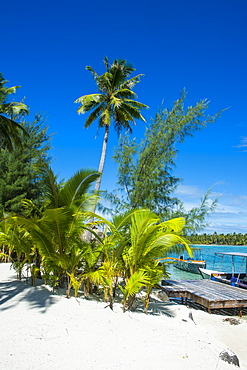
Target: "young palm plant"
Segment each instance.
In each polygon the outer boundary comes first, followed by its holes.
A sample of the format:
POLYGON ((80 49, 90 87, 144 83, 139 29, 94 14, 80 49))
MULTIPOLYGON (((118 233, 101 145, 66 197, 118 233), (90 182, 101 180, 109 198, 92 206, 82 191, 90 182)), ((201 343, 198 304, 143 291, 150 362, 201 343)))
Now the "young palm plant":
POLYGON ((146 274, 146 280, 147 280, 145 285, 146 289, 144 301, 144 311, 147 315, 149 305, 150 295, 152 289, 156 284, 160 283, 161 280, 164 275, 163 267, 156 261, 155 260, 153 266, 147 265, 144 270, 146 274))
POLYGON ((104 227, 104 237, 98 240, 100 251, 100 259, 101 265, 96 269, 90 271, 90 273, 86 274, 87 278, 95 284, 102 287, 104 291, 104 300, 109 303, 110 308, 113 309, 113 304, 119 279, 124 276, 124 264, 121 256, 123 249, 129 241, 127 237, 127 229, 130 221, 128 213, 123 215, 120 215, 114 218, 112 222, 98 215, 95 217, 93 222, 91 222, 91 226, 99 225, 104 227))
POLYGON ((80 263, 80 258, 85 248, 85 243, 82 237, 84 231, 89 217, 88 212, 99 198, 93 194, 88 193, 89 188, 99 175, 97 172, 90 170, 82 170, 78 172, 65 183, 59 185, 51 169, 47 164, 43 164, 40 168, 40 173, 43 175, 45 196, 45 207, 41 217, 36 215, 27 219, 27 218, 15 216, 11 218, 13 221, 27 230, 30 234, 33 242, 37 247, 42 258, 42 263, 45 270, 50 276, 59 281, 59 283, 62 287, 68 276, 73 278, 80 263))
POLYGON ((124 310, 133 309, 136 295, 144 286, 146 288, 145 309, 147 313, 150 293, 153 286, 160 281, 164 273, 158 264, 157 259, 166 255, 170 252, 186 248, 189 254, 193 254, 186 240, 181 235, 185 222, 183 218, 177 218, 165 222, 161 222, 158 216, 148 210, 142 209, 131 211, 116 217, 110 222, 98 216, 98 220, 94 220, 94 225, 103 222, 107 225, 106 236, 103 241, 105 245, 105 249, 103 253, 104 259, 108 263, 105 267, 94 273, 97 278, 107 289, 107 293, 112 306, 113 298, 113 291, 112 287, 114 280, 114 276, 121 276, 122 281, 119 287, 123 295, 123 304, 124 310))
POLYGON ((80 278, 83 283, 84 291, 84 295, 87 299, 88 298, 90 293, 92 293, 92 284, 95 284, 97 287, 100 283, 98 279, 95 275, 95 271, 96 271, 100 264, 100 260, 102 255, 102 243, 100 238, 96 235, 97 240, 97 244, 96 245, 93 241, 92 243, 87 243, 83 253, 83 271, 80 277, 80 278))
MULTIPOLYGON (((12 262, 13 268, 16 270, 18 279, 21 280, 22 278, 22 272, 24 267, 27 263, 30 264, 30 269, 35 253, 35 249, 32 243, 31 235, 25 230, 17 225, 13 225, 11 218, 6 218, 1 221, 0 226, 0 242, 4 246, 5 250, 8 254, 3 253, 3 256, 7 257, 8 261, 12 262)), ((34 269, 31 269, 31 276, 35 272, 34 269)), ((32 284, 34 281, 32 278, 32 284)))
MULTIPOLYGON (((159 280, 161 277, 160 269, 156 261, 160 257, 167 255, 171 250, 185 248, 191 256, 192 252, 186 240, 180 235, 185 224, 184 218, 178 218, 163 222, 161 222, 158 216, 148 210, 137 210, 131 215, 130 234, 130 245, 124 249, 122 254, 125 265, 127 280, 128 282, 131 278, 133 287, 135 287, 133 279, 135 278, 137 285, 139 277, 141 284, 144 276, 148 283, 144 284, 147 288, 147 295, 145 309, 147 311, 148 305, 148 301, 151 289, 159 280)), ((133 288, 133 292, 131 289, 126 293, 127 297, 124 302, 125 309, 131 309, 133 306, 135 299, 134 299, 137 292, 135 288, 133 288)))

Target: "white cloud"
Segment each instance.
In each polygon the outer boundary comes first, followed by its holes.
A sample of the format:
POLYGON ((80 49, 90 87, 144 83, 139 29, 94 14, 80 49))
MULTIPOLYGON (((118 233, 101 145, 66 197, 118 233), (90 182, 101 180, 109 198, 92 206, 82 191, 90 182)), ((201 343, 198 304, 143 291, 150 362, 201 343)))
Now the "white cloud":
POLYGON ((226 213, 218 212, 216 212, 209 215, 208 219, 209 223, 208 227, 202 232, 205 232, 212 233, 216 231, 218 233, 232 233, 234 232, 239 233, 243 233, 243 234, 247 233, 247 212, 231 213, 230 212, 226 213))
POLYGON ((180 196, 186 196, 194 198, 203 196, 203 190, 195 186, 193 186, 179 185, 177 189, 176 190, 175 195, 179 197, 180 196))
POLYGON ((233 147, 240 148, 246 148, 246 150, 243 150, 243 152, 247 152, 247 141, 247 137, 241 137, 241 139, 240 144, 239 144, 233 147))
MULTIPOLYGON (((247 195, 240 195, 212 192, 209 199, 209 204, 217 197, 219 196, 218 206, 215 212, 208 216, 208 220, 209 226, 205 228, 202 232, 211 233, 215 232, 220 233, 232 233, 234 232, 247 233, 247 195)), ((199 205, 201 198, 205 195, 206 191, 195 186, 190 186, 182 185, 178 187, 175 195, 183 202, 186 210, 190 210, 192 208, 199 205)))
POLYGON ((225 194, 223 194, 219 199, 219 206, 217 210, 218 212, 222 212, 226 213, 230 212, 231 213, 236 213, 245 212, 247 209, 247 196, 245 195, 225 194))

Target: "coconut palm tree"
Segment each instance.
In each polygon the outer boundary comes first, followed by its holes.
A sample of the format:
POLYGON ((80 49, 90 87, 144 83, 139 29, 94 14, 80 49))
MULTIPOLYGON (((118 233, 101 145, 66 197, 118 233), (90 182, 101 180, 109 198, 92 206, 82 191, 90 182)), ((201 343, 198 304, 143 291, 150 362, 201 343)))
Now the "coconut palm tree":
POLYGON ((7 82, 4 78, 0 72, 0 147, 6 147, 9 151, 13 151, 14 146, 21 146, 20 131, 26 133, 25 129, 19 124, 15 120, 16 118, 24 115, 29 113, 28 107, 24 103, 18 102, 12 102, 8 103, 7 100, 10 94, 14 94, 19 86, 15 86, 8 88, 4 87, 7 82))
MULTIPOLYGON (((114 122, 116 132, 119 134, 121 130, 125 129, 131 132, 131 124, 135 124, 135 119, 140 119, 145 122, 145 120, 140 111, 149 107, 135 100, 137 96, 133 91, 134 86, 140 81, 141 74, 129 79, 131 73, 136 70, 124 60, 120 59, 115 59, 112 64, 109 64, 108 60, 105 56, 104 61, 106 72, 99 76, 89 65, 85 68, 92 73, 99 92, 94 94, 84 95, 78 98, 75 102, 81 105, 77 111, 80 115, 91 111, 85 123, 85 128, 87 128, 96 120, 98 120, 98 128, 104 127, 105 131, 104 136, 101 157, 98 172, 103 173, 108 139, 109 135, 109 128, 111 123, 114 122)), ((96 182, 95 191, 100 190, 101 175, 96 182)))

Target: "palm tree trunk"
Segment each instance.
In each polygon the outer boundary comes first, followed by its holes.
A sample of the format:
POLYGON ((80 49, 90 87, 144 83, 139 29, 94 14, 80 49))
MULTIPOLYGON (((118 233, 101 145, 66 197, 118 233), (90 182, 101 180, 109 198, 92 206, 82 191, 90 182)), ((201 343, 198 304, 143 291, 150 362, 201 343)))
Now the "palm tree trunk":
POLYGON ((72 286, 70 277, 69 276, 67 277, 68 281, 68 285, 66 293, 66 298, 69 298, 70 296, 71 288, 72 286))
POLYGON ((5 254, 5 250, 6 244, 4 243, 2 244, 2 248, 3 258, 2 256, 1 260, 4 259, 4 262, 7 262, 7 256, 5 254))
POLYGON ((95 188, 95 192, 99 191, 102 177, 105 161, 107 145, 109 136, 109 125, 106 125, 105 128, 105 132, 103 142, 101 155, 100 162, 98 170, 98 173, 99 171, 101 175, 100 176, 96 181, 95 188))
MULTIPOLYGON (((105 125, 105 130, 103 142, 101 156, 98 171, 100 174, 100 175, 96 181, 95 188, 95 193, 97 193, 99 191, 101 183, 102 175, 104 167, 106 154, 107 146, 109 135, 109 125, 105 125)), ((85 231, 85 236, 84 236, 87 241, 90 242, 92 241, 92 235, 89 231, 85 231)), ((95 213, 96 207, 96 203, 93 208, 92 212, 95 213)), ((90 220, 93 221, 93 219, 90 220)))
MULTIPOLYGON (((100 175, 96 181, 95 188, 95 193, 97 193, 99 191, 101 183, 102 175, 104 167, 106 155, 107 146, 109 135, 109 125, 106 125, 105 127, 105 131, 103 141, 101 156, 99 166, 98 171, 100 174, 100 175)), ((89 230, 84 232, 84 237, 86 241, 90 243, 92 240, 92 235, 89 230)), ((96 207, 96 203, 93 208, 92 212, 95 213, 96 207)), ((93 220, 94 219, 89 220, 92 222, 93 220)))

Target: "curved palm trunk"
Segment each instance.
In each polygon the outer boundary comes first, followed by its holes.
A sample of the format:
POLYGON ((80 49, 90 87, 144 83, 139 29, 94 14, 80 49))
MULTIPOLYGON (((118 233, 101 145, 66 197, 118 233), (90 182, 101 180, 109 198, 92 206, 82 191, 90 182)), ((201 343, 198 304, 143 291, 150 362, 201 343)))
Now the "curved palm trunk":
MULTIPOLYGON (((99 166, 98 171, 100 174, 100 175, 96 181, 95 188, 95 193, 99 191, 101 183, 102 175, 104 167, 106 154, 107 146, 109 135, 109 125, 106 125, 105 127, 105 131, 103 141, 101 156, 99 166)), ((85 239, 89 242, 91 242, 92 238, 92 234, 88 231, 86 231, 85 234, 85 239)), ((94 214, 96 209, 96 204, 95 204, 92 211, 93 211, 94 214)))
POLYGON ((105 161, 107 145, 109 136, 109 125, 106 125, 105 128, 105 132, 103 142, 101 155, 99 167, 97 171, 101 173, 100 177, 96 180, 95 188, 95 192, 99 191, 102 177, 105 161))

